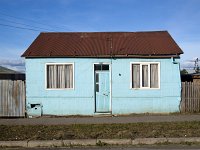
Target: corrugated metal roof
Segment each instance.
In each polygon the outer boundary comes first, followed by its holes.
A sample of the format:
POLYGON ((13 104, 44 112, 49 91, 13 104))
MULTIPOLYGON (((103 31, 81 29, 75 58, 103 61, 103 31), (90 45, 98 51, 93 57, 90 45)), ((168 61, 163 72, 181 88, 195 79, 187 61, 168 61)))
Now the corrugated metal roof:
POLYGON ((19 72, 9 69, 5 67, 0 66, 0 74, 21 74, 19 72))
POLYGON ((136 56, 139 55, 151 55, 155 56, 162 55, 178 55, 183 53, 183 52, 170 35, 167 31, 153 31, 151 32, 59 32, 41 33, 24 53, 21 57, 106 57, 117 56, 126 57, 132 55, 136 56))

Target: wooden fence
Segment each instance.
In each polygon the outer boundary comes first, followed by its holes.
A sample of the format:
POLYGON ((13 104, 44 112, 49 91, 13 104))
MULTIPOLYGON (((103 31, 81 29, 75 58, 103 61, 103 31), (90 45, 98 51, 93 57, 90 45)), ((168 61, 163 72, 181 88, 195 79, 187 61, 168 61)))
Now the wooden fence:
POLYGON ((25 81, 19 80, 0 80, 0 117, 24 117, 25 115, 25 81))
POLYGON ((182 82, 182 98, 180 106, 181 108, 181 112, 190 112, 188 113, 200 112, 200 85, 198 84, 196 84, 192 82, 182 82))

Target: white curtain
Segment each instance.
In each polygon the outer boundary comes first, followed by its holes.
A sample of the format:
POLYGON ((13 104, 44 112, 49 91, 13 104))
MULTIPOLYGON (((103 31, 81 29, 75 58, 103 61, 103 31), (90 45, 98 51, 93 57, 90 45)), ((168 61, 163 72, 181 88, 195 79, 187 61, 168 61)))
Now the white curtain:
POLYGON ((148 65, 142 65, 142 87, 148 87, 148 65))
POLYGON ((64 71, 64 65, 59 65, 55 66, 57 67, 57 88, 65 88, 64 84, 63 80, 64 81, 65 72, 64 71))
POLYGON ((65 88, 72 88, 73 86, 73 69, 72 65, 65 65, 65 79, 64 84, 65 82, 65 88))
POLYGON ((56 86, 56 66, 54 65, 47 65, 47 88, 55 88, 56 86))
POLYGON ((57 65, 56 64, 54 65, 47 65, 47 88, 73 88, 73 66, 71 64, 63 65, 59 65, 61 64, 57 65))
POLYGON ((150 75, 151 81, 150 79, 151 83, 150 81, 150 87, 153 88, 158 88, 158 64, 151 64, 150 67, 150 75))
POLYGON ((132 67, 132 87, 135 88, 140 88, 140 65, 138 64, 133 64, 132 67))

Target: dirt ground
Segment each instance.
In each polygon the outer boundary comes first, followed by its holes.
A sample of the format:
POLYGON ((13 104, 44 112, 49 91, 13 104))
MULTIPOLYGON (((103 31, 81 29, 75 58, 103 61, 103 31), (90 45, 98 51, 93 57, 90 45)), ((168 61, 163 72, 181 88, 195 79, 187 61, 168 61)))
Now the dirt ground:
POLYGON ((71 139, 80 139, 103 138, 129 138, 134 139, 134 138, 167 137, 200 137, 200 121, 193 121, 191 122, 166 122, 158 123, 160 122, 148 123, 139 123, 117 124, 83 124, 61 125, 0 125, 0 140, 36 140, 71 139))

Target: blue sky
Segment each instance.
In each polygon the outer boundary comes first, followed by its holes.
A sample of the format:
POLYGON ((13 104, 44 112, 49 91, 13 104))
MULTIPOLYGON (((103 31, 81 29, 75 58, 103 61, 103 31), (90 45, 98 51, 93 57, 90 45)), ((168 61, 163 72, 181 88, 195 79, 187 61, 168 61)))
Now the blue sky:
POLYGON ((197 57, 200 58, 200 0, 120 0, 15 0, 0 0, 0 65, 2 65, 16 70, 23 71, 24 69, 24 60, 19 56, 24 52, 37 36, 40 32, 53 31, 59 32, 88 31, 141 31, 168 30, 171 35, 182 49, 184 53, 181 57, 181 63, 182 67, 186 67, 194 65, 187 60, 192 60, 197 57), (20 28, 30 28, 28 29, 18 29, 20 28), (38 31, 28 30, 33 29, 38 31))

